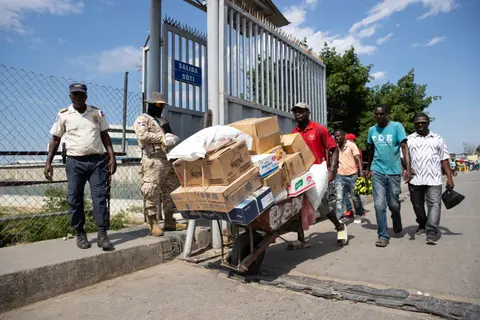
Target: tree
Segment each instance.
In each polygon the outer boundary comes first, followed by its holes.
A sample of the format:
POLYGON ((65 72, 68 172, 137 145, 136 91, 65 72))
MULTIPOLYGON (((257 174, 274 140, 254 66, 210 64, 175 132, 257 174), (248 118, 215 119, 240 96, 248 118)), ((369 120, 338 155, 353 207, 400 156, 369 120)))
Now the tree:
POLYGON ((360 136, 358 143, 360 147, 365 148, 367 143, 368 129, 375 124, 372 113, 375 106, 381 104, 385 104, 389 106, 391 120, 401 122, 405 128, 407 134, 414 133, 414 128, 413 119, 416 114, 420 112, 424 112, 432 102, 442 98, 439 96, 429 96, 426 94, 427 84, 419 84, 415 83, 415 73, 413 68, 395 84, 389 82, 380 86, 376 86, 371 89, 372 95, 369 101, 370 107, 360 115, 361 121, 360 136))
POLYGON ((343 54, 339 54, 335 49, 329 47, 326 43, 320 54, 326 67, 327 87, 327 116, 329 129, 336 129, 341 128, 351 133, 359 134, 361 122, 360 115, 369 109, 371 97, 371 92, 367 85, 372 78, 369 73, 373 65, 362 65, 353 47, 343 54))

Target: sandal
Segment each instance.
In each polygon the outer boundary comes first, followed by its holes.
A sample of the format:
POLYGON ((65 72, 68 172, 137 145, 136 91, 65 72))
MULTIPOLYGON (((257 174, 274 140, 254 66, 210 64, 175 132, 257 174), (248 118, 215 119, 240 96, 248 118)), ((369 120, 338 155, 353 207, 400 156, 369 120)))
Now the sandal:
POLYGON ((385 247, 389 244, 389 240, 384 238, 381 238, 377 240, 375 244, 378 247, 385 247))

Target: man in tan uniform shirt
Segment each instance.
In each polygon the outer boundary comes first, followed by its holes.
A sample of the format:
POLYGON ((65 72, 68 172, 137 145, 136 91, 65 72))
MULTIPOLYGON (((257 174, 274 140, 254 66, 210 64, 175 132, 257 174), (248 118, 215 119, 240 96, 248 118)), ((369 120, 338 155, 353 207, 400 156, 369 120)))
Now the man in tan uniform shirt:
POLYGON ((143 176, 142 174, 141 190, 145 200, 148 218, 151 230, 153 236, 162 236, 163 232, 158 223, 157 218, 157 206, 162 207, 165 222, 164 229, 168 231, 183 230, 187 227, 183 224, 176 224, 173 215, 176 209, 170 194, 174 190, 179 187, 179 182, 174 170, 171 162, 167 160, 166 154, 173 146, 177 142, 170 139, 173 135, 169 135, 170 128, 168 122, 161 116, 166 103, 161 93, 152 93, 150 100, 147 100, 147 113, 139 116, 134 123, 134 129, 137 136, 139 144, 143 151, 143 156, 141 162, 143 176))

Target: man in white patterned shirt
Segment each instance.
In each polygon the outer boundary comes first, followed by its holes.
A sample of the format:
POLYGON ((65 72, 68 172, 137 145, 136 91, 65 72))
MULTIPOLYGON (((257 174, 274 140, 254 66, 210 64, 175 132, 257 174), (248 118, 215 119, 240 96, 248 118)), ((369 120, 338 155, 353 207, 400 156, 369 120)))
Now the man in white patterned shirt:
POLYGON ((425 113, 420 113, 415 116, 414 121, 416 132, 408 136, 408 149, 410 154, 413 177, 409 184, 410 198, 417 218, 416 220, 419 225, 416 235, 427 234, 427 244, 436 244, 438 237, 441 212, 442 180, 442 168, 447 177, 446 189, 453 189, 454 185, 452 174, 449 164, 449 152, 446 144, 444 140, 440 135, 433 133, 429 130, 430 119, 425 113), (425 211, 425 199, 427 203, 428 217, 425 211))

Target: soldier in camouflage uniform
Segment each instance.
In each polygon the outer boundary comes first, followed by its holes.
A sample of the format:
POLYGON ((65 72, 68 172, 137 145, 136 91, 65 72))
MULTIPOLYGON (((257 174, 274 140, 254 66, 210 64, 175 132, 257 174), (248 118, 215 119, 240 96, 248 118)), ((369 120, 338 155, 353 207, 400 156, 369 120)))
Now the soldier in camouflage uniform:
POLYGON ((147 113, 139 116, 134 123, 134 129, 138 138, 138 142, 143 151, 143 157, 141 161, 142 169, 142 173, 141 190, 145 200, 148 218, 151 230, 153 236, 162 236, 163 232, 158 223, 157 218, 157 205, 162 207, 165 223, 164 227, 165 231, 183 230, 187 227, 183 224, 177 224, 173 217, 176 207, 171 198, 170 193, 179 187, 179 182, 174 170, 171 162, 167 160, 166 155, 178 141, 178 137, 174 136, 167 121, 161 115, 166 103, 161 93, 152 93, 150 100, 146 100, 147 106, 147 113))

